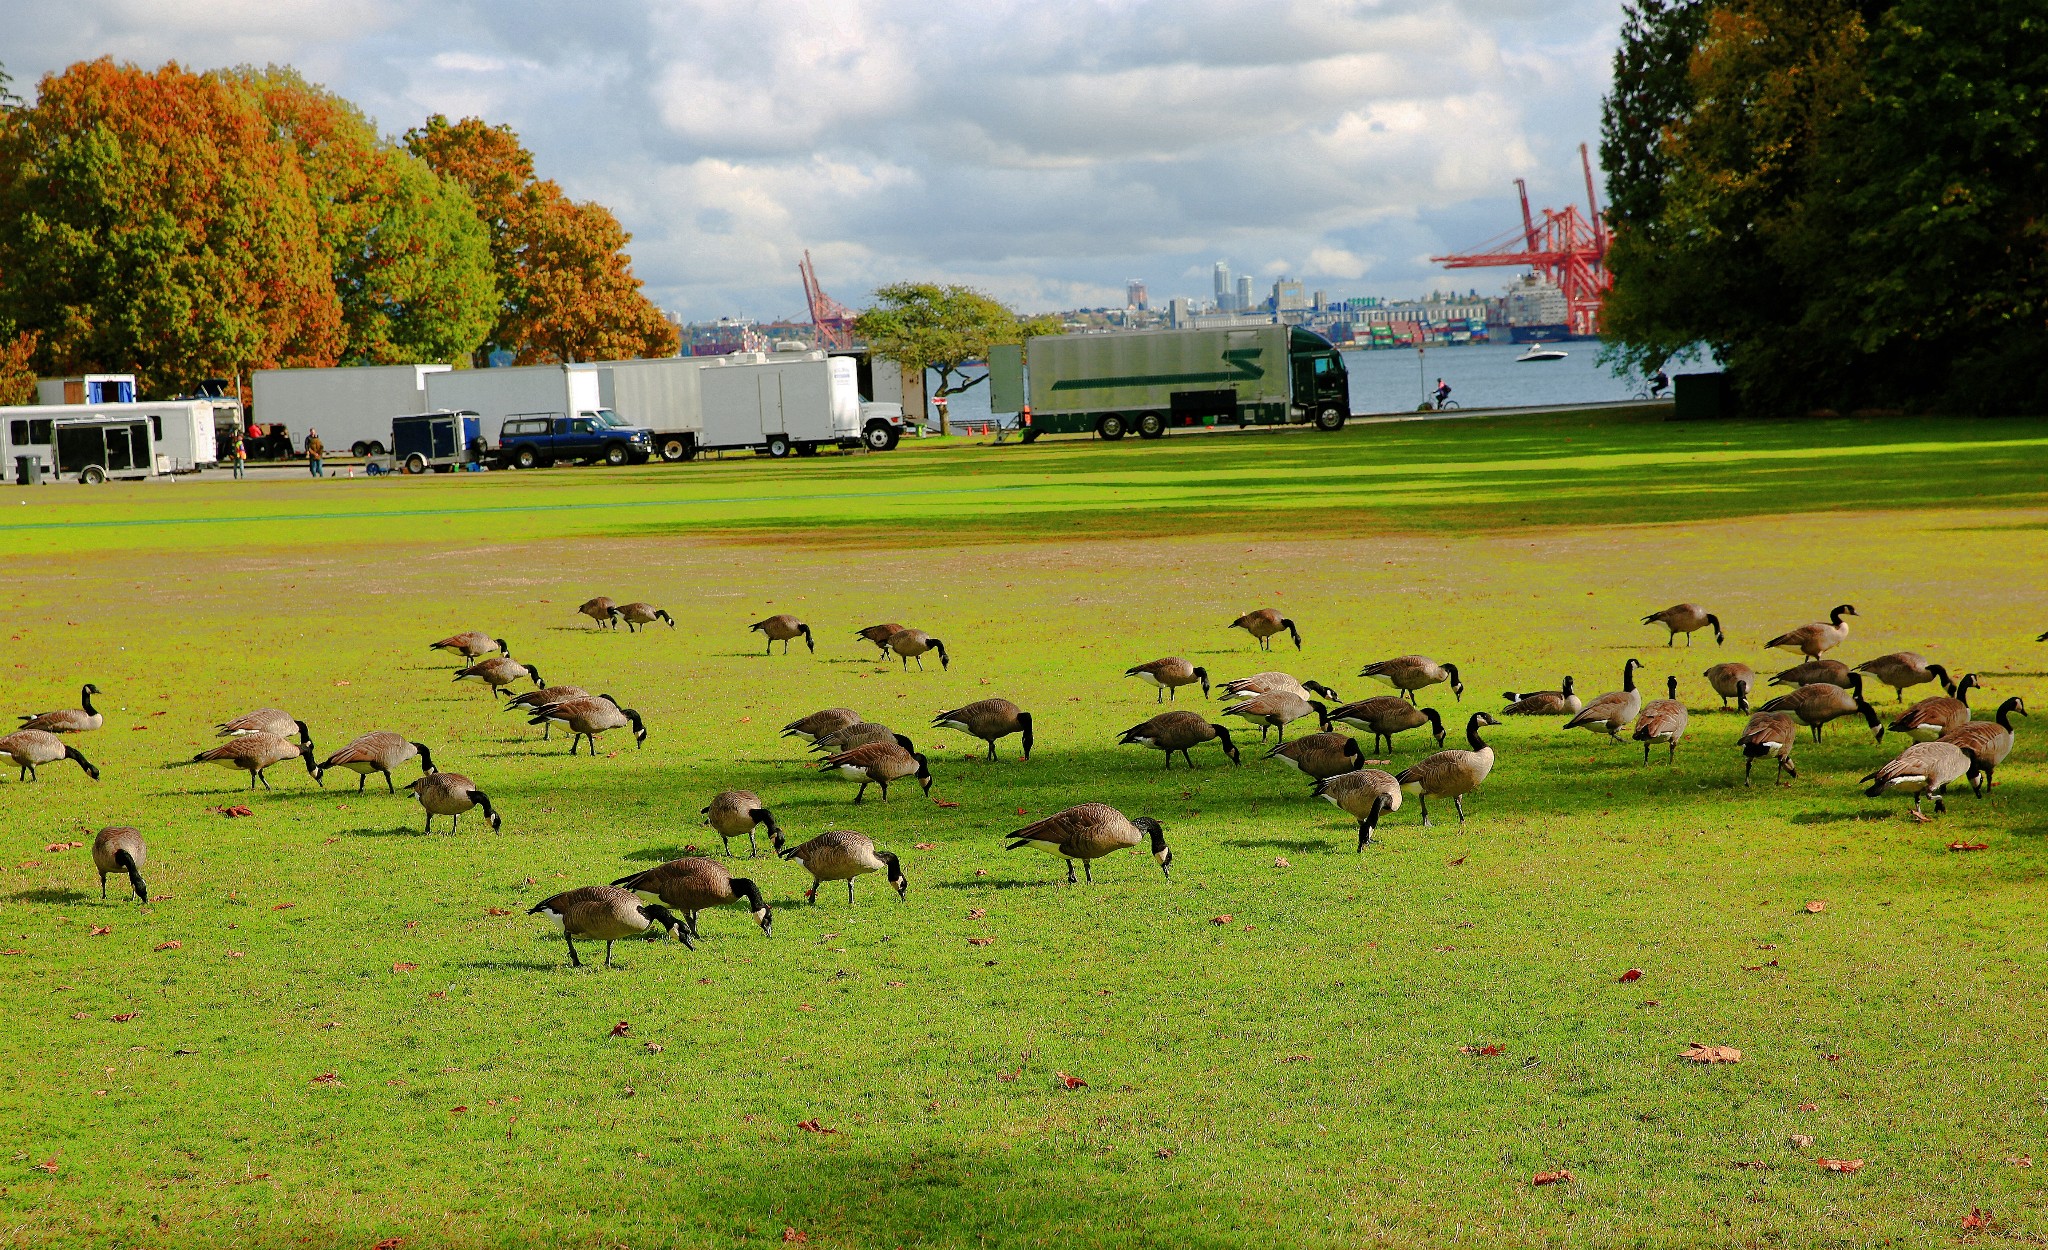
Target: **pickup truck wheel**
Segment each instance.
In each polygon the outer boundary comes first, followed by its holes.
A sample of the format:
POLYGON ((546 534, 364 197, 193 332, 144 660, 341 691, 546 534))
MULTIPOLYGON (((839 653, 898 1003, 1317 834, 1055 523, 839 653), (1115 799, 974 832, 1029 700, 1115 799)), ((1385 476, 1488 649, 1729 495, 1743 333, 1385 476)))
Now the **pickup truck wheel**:
POLYGON ((1163 437, 1167 431, 1164 416, 1155 412, 1148 412, 1140 415, 1137 422, 1137 428, 1142 439, 1155 440, 1163 437))
POLYGON ((100 465, 88 465, 80 472, 79 481, 85 485, 96 485, 103 484, 107 479, 106 470, 100 465))
POLYGON ((1124 418, 1119 414, 1110 414, 1101 418, 1098 427, 1099 434, 1105 441, 1117 441, 1124 437, 1127 429, 1124 418))
POLYGON ((766 450, 769 457, 777 459, 789 457, 791 450, 791 443, 785 435, 778 434, 770 437, 766 444, 766 450))
POLYGON ((1334 432, 1342 429, 1346 421, 1346 415, 1333 406, 1320 409, 1315 418, 1316 429, 1326 432, 1334 432))
POLYGON ((894 441, 891 436, 893 432, 892 427, 887 422, 875 421, 865 427, 862 438, 864 446, 871 451, 885 451, 893 447, 894 441))
POLYGON ((532 446, 522 446, 513 453, 512 462, 516 469, 533 469, 539 467, 541 462, 538 453, 532 446))
POLYGON ((620 467, 626 465, 629 459, 629 449, 623 444, 613 443, 606 447, 603 458, 605 464, 612 467, 620 467))
POLYGON ((427 465, 425 457, 419 453, 412 453, 404 462, 404 471, 410 475, 419 475, 426 473, 427 465))
POLYGON ((351 454, 356 457, 360 458, 368 455, 368 444, 363 441, 356 441, 351 446, 351 454))
POLYGON ((695 452, 695 447, 691 440, 681 435, 671 435, 661 440, 658 450, 660 457, 664 462, 677 463, 693 459, 695 452))

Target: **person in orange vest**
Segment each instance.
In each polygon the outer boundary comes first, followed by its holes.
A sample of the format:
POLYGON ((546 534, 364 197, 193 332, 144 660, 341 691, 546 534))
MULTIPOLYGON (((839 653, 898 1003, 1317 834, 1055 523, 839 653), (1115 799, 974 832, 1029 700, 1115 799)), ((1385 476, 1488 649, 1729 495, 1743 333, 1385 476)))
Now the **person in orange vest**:
POLYGON ((324 444, 317 435, 317 431, 309 427, 305 448, 310 476, 316 478, 324 477, 324 444))
POLYGON ((244 480, 247 458, 247 448, 243 432, 239 424, 230 428, 230 444, 229 455, 234 480, 244 480))

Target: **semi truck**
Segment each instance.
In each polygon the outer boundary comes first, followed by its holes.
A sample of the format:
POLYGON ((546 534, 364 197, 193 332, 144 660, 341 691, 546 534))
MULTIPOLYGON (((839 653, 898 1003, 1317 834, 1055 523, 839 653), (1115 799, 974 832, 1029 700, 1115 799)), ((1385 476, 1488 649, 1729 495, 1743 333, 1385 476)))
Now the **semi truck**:
POLYGON ((1266 326, 1032 337, 1024 344, 996 348, 990 352, 991 411, 1017 414, 1026 443, 1044 434, 1090 433, 1112 442, 1135 430, 1142 439, 1157 439, 1176 428, 1307 423, 1327 432, 1341 429, 1351 413, 1347 372, 1335 348, 1321 336, 1295 326, 1266 326))
POLYGON ((466 411, 480 415, 485 436, 498 435, 498 459, 514 468, 533 468, 564 461, 587 461, 617 465, 645 463, 654 453, 653 430, 622 419, 602 402, 600 370, 582 364, 475 369, 432 374, 427 379, 427 410, 466 411))
POLYGON ((431 408, 426 391, 427 378, 452 371, 447 364, 407 365, 261 370, 252 373, 252 418, 267 425, 281 425, 297 434, 316 429, 326 447, 346 450, 356 456, 380 456, 390 451, 391 421, 396 417, 424 412, 431 408))
POLYGON ((652 428, 655 451, 666 461, 683 461, 707 450, 752 450, 774 458, 813 454, 822 447, 893 449, 901 438, 901 405, 862 402, 858 387, 856 361, 812 350, 600 362, 595 366, 602 404, 630 423, 652 428))

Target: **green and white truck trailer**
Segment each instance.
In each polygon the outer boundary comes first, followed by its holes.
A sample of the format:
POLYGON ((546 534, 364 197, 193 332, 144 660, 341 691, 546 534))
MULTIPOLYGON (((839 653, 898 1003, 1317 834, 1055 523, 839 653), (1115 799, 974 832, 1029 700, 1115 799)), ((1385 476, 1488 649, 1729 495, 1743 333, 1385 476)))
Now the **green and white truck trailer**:
POLYGON ((1347 372, 1336 350, 1322 337, 1299 327, 1267 326, 1033 337, 1024 344, 996 347, 990 354, 992 412, 1017 413, 1025 442, 1044 434, 1092 433, 1112 442, 1133 431, 1150 440, 1162 437, 1171 429, 1215 426, 1238 427, 1299 423, 1332 432, 1342 428, 1350 414, 1347 372))

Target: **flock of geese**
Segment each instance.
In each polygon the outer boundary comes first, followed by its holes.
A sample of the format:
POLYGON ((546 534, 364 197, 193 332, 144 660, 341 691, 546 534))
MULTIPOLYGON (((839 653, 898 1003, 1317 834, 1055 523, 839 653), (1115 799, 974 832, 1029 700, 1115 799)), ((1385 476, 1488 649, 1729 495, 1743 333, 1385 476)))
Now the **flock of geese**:
MULTIPOLYGON (((1911 739, 1904 751, 1861 778, 1869 796, 1911 795, 1913 819, 1924 821, 1923 798, 1944 812, 1947 787, 1965 779, 1980 797, 2014 746, 2013 716, 2026 714, 2018 696, 2004 700, 1991 720, 1975 720, 1967 698, 1981 683, 1973 672, 1959 678, 1914 652, 1889 653, 1851 668, 1824 655, 1847 641, 1856 608, 1845 604, 1764 644, 1804 658, 1767 681, 1788 691, 1750 710, 1761 676, 1744 662, 1715 663, 1702 674, 1712 692, 1749 718, 1736 741, 1748 785, 1757 760, 1774 760, 1779 785, 1798 775, 1792 756, 1804 729, 1816 743, 1833 720, 1859 717, 1881 743, 1887 730, 1911 739), (1919 700, 1886 721, 1866 699, 1866 682, 1889 687, 1900 704, 1908 690, 1939 681, 1944 694, 1919 700)), ((1325 799, 1356 821, 1359 852, 1373 841, 1380 819, 1414 798, 1427 827, 1430 799, 1451 801, 1462 825, 1464 801, 1492 775, 1496 754, 1481 732, 1502 723, 1494 713, 1476 710, 1464 721, 1465 748, 1447 748, 1444 716, 1417 696, 1442 685, 1460 702, 1465 690, 1458 666, 1416 654, 1367 663, 1357 676, 1382 682, 1395 692, 1347 703, 1327 684, 1271 670, 1217 684, 1221 713, 1278 740, 1264 753, 1308 777, 1311 797, 1325 799), (1373 755, 1391 754, 1396 736, 1425 726, 1437 749, 1396 773, 1385 772, 1341 726, 1370 736, 1373 755), (1288 740, 1287 727, 1312 716, 1317 731, 1288 740)), ((462 814, 479 809, 494 831, 503 823, 488 794, 466 775, 439 769, 427 744, 388 729, 368 732, 320 759, 306 721, 267 707, 216 725, 221 743, 167 767, 212 764, 247 772, 250 788, 270 788, 267 769, 296 758, 321 787, 331 770, 381 776, 395 795, 394 771, 416 760, 421 774, 405 788, 426 813, 425 832, 443 815, 452 835, 462 814)), ((560 924, 573 966, 581 966, 575 938, 612 943, 662 930, 693 948, 702 910, 737 903, 770 935, 774 916, 761 886, 710 857, 692 856, 549 897, 529 909, 560 924)), ((504 638, 469 630, 428 645, 465 661, 453 680, 478 682, 549 737, 557 725, 569 731, 571 753, 623 728, 642 747, 649 734, 640 712, 579 686, 548 686, 535 666, 514 661, 504 638)), ((745 835, 751 859, 765 831, 776 856, 810 873, 809 903, 827 881, 845 881, 851 905, 856 878, 881 872, 901 901, 909 888, 900 858, 861 832, 834 829, 792 846, 769 805, 753 790, 719 792, 700 812, 731 858, 733 839, 745 835)), ((1556 690, 1505 693, 1499 716, 1562 718, 1564 727, 1642 743, 1644 763, 1661 744, 1671 765, 1691 722, 1676 676, 1666 678, 1666 697, 1645 701, 1633 657, 1623 664, 1619 689, 1583 700, 1568 674, 1556 690)), ((906 734, 837 706, 797 717, 780 730, 819 755, 818 769, 858 784, 853 803, 908 780, 931 793, 931 763, 906 734)), ((1144 847, 1169 879, 1173 856, 1160 821, 1087 801, 1010 832, 1007 849, 1037 849, 1064 859, 1070 884, 1102 857, 1144 847)), ((0 747, 30 782, 40 766, 70 759, 96 782, 101 773, 68 739, 103 727, 88 682, 77 707, 24 715, 0 747)), ((1123 731, 1117 740, 1196 766, 1192 751, 1213 742, 1232 766, 1243 761, 1231 729, 1200 712, 1173 707, 1123 731)), ((999 741, 1015 736, 1026 763, 1034 747, 1034 717, 1005 698, 988 698, 937 714, 930 725, 982 740, 993 762, 999 741)), ((118 825, 99 832, 92 851, 104 898, 109 874, 124 873, 144 903, 147 849, 140 830, 118 825)), ((1173 655, 1127 668, 1123 675, 1156 687, 1155 704, 1172 701, 1189 685, 1213 694, 1208 671, 1173 655)), ((949 667, 945 643, 923 631, 887 621, 854 635, 907 667, 933 652, 949 667)), ((578 608, 598 629, 675 623, 666 610, 599 596, 578 608)), ((1667 629, 1667 648, 1705 628, 1724 644, 1722 621, 1696 604, 1682 603, 1641 619, 1667 629)), ((1233 620, 1266 650, 1283 632, 1302 648, 1296 622, 1264 608, 1233 620)), ((772 646, 801 639, 816 652, 811 626, 783 613, 749 625, 772 646)))

